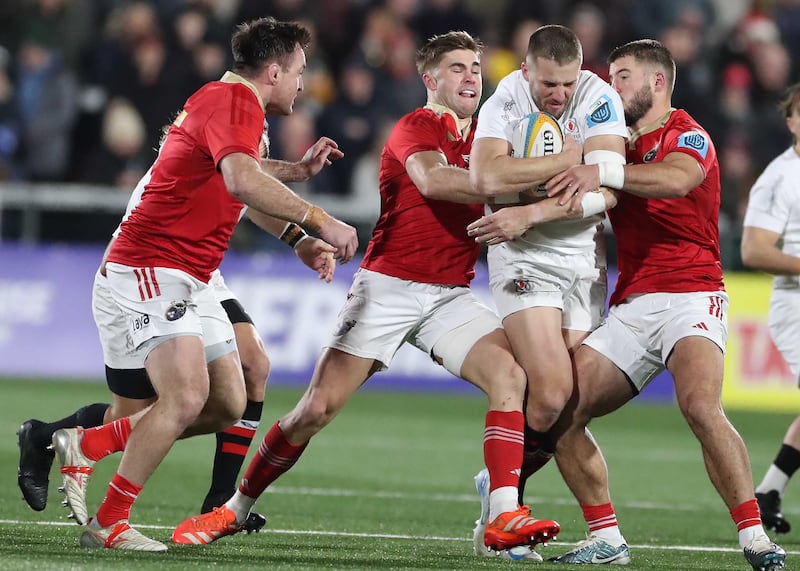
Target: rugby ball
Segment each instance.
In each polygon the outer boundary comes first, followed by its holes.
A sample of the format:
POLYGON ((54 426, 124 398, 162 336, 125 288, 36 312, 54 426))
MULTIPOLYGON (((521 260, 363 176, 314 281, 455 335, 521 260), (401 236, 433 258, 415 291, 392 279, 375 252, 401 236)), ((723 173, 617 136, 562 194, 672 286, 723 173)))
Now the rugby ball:
MULTIPOLYGON (((541 157, 561 153, 563 146, 563 133, 557 120, 551 115, 545 112, 535 112, 522 117, 515 126, 512 135, 512 156, 516 158, 522 158, 541 157)), ((542 187, 536 187, 518 193, 496 196, 491 203, 501 205, 526 203, 545 196, 547 191, 542 187)))
POLYGON ((553 116, 545 112, 535 112, 522 117, 514 128, 512 139, 512 156, 519 158, 540 157, 560 153, 563 147, 563 134, 559 124, 553 116))

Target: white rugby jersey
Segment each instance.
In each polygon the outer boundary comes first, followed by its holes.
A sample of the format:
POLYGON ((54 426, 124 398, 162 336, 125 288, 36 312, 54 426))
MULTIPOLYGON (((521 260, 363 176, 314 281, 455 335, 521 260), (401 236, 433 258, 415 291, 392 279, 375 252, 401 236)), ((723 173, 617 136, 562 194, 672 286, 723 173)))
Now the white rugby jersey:
MULTIPOLYGON (((743 226, 761 228, 781 235, 778 245, 785 254, 800 257, 800 211, 797 207, 800 203, 800 158, 792 146, 770 162, 751 188, 743 226)), ((800 280, 799 276, 775 275, 772 286, 776 289, 800 289, 800 280)))
MULTIPOLYGON (((616 135, 628 138, 622 102, 618 94, 602 79, 590 71, 580 70, 576 90, 558 121, 564 133, 578 133, 581 144, 591 137, 602 135, 616 135)), ((474 140, 486 137, 504 139, 511 144, 514 128, 522 117, 539 110, 532 98, 529 85, 520 70, 516 70, 502 79, 494 93, 483 105, 480 111, 474 140)), ((604 217, 603 213, 588 218, 543 224, 526 232, 520 240, 561 252, 594 247, 596 228, 604 217)))

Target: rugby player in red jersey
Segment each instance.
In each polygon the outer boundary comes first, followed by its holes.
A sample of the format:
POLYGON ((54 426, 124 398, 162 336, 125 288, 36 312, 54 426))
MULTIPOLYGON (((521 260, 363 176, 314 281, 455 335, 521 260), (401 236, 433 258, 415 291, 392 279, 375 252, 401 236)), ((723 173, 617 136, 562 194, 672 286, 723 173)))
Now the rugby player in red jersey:
POLYGON ((481 44, 464 32, 452 32, 431 38, 417 53, 417 66, 428 93, 427 105, 402 117, 395 126, 382 153, 380 171, 381 214, 331 340, 321 356, 308 389, 295 408, 271 427, 247 470, 235 496, 215 512, 190 518, 175 528, 172 541, 183 544, 202 544, 238 532, 257 499, 272 482, 296 463, 311 438, 334 418, 352 395, 371 375, 389 366, 397 350, 407 342, 430 355, 434 361, 483 390, 489 398, 483 442, 485 462, 491 473, 491 513, 484 540, 493 549, 540 543, 554 537, 560 529, 555 521, 533 519, 528 508, 517 503, 517 487, 522 456, 524 419, 521 408, 526 378, 513 356, 497 315, 477 300, 469 288, 480 247, 466 233, 466 225, 482 215, 484 198, 471 190, 467 167, 474 130, 474 115, 482 93, 480 58, 481 44))
POLYGON ((61 464, 67 501, 80 523, 86 523, 85 485, 95 461, 114 451, 125 451, 97 515, 90 520, 80 542, 85 546, 164 552, 167 546, 136 531, 128 522, 132 506, 143 486, 178 437, 217 432, 235 423, 245 410, 246 394, 233 329, 208 280, 219 265, 244 204, 251 209, 310 229, 337 249, 335 256, 345 263, 354 255, 357 245, 356 230, 310 204, 262 169, 259 148, 267 114, 289 114, 303 85, 302 76, 306 64, 304 48, 311 40, 308 30, 296 24, 264 18, 240 25, 231 40, 235 71, 227 72, 220 81, 209 82, 190 97, 168 131, 139 204, 130 212, 107 256, 104 271, 115 302, 128 315, 132 345, 146 354, 145 367, 159 400, 145 411, 90 430, 64 430, 54 433, 53 444, 61 464))
MULTIPOLYGON (((745 558, 755 571, 783 569, 786 553, 765 534, 754 492, 751 469, 745 444, 724 413, 720 400, 723 375, 723 353, 726 345, 728 297, 725 293, 719 246, 718 219, 721 189, 716 151, 706 131, 684 111, 670 106, 676 67, 669 50, 654 40, 638 40, 616 48, 609 56, 611 84, 621 96, 631 136, 626 165, 613 165, 603 174, 602 185, 620 190, 616 207, 608 212, 617 241, 619 274, 606 321, 587 338, 575 355, 577 390, 555 429, 556 457, 561 473, 582 507, 591 534, 568 553, 554 559, 557 563, 617 563, 621 552, 614 540, 620 536, 611 506, 607 466, 601 452, 586 428, 591 419, 614 411, 635 397, 665 367, 673 376, 678 406, 700 444, 708 474, 734 520, 745 558)), ((553 177, 547 184, 551 196, 573 188, 597 189, 602 181, 596 165, 580 165, 553 177)), ((582 193, 566 193, 560 202, 579 205, 582 193)), ((504 210, 492 216, 516 216, 504 210)))

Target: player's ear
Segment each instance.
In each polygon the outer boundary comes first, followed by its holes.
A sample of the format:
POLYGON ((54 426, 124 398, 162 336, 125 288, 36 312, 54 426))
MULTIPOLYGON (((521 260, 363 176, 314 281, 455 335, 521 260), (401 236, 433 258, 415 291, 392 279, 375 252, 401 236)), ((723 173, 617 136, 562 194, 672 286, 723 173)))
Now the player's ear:
POLYGON ((527 81, 529 81, 529 73, 528 66, 526 61, 522 61, 520 68, 522 72, 523 78, 527 81))
POLYGON ((277 84, 281 69, 280 65, 276 61, 267 66, 267 78, 270 84, 274 85, 277 84))
POLYGON ((427 90, 435 91, 437 87, 437 80, 430 73, 426 72, 422 74, 422 79, 425 86, 427 90))
POLYGON ((654 87, 659 90, 665 90, 667 87, 667 83, 665 73, 661 70, 655 70, 654 75, 654 87))

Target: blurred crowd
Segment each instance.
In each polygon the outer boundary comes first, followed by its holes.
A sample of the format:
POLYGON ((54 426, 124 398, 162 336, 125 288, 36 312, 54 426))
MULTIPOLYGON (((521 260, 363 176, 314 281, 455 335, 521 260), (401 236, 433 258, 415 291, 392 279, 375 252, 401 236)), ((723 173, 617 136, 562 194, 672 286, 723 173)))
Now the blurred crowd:
POLYGON ((777 104, 784 89, 800 77, 800 0, 472 0, 4 0, 0 5, 0 180, 86 183, 110 186, 129 192, 154 158, 161 127, 172 119, 190 93, 207 81, 218 79, 230 65, 229 37, 237 23, 265 15, 302 22, 313 31, 304 90, 292 115, 269 122, 273 156, 296 161, 321 134, 334 138, 347 155, 314 180, 294 188, 309 197, 325 195, 349 202, 362 217, 377 212, 377 168, 380 149, 395 119, 426 101, 413 61, 416 45, 430 36, 450 30, 465 30, 484 40, 484 98, 490 94, 498 80, 520 65, 530 33, 543 23, 559 23, 571 27, 583 42, 585 67, 607 78, 606 56, 613 47, 635 38, 657 38, 671 50, 679 66, 674 105, 685 108, 708 129, 717 145, 723 176, 721 231, 737 233, 750 184, 768 162, 791 143, 777 104))

